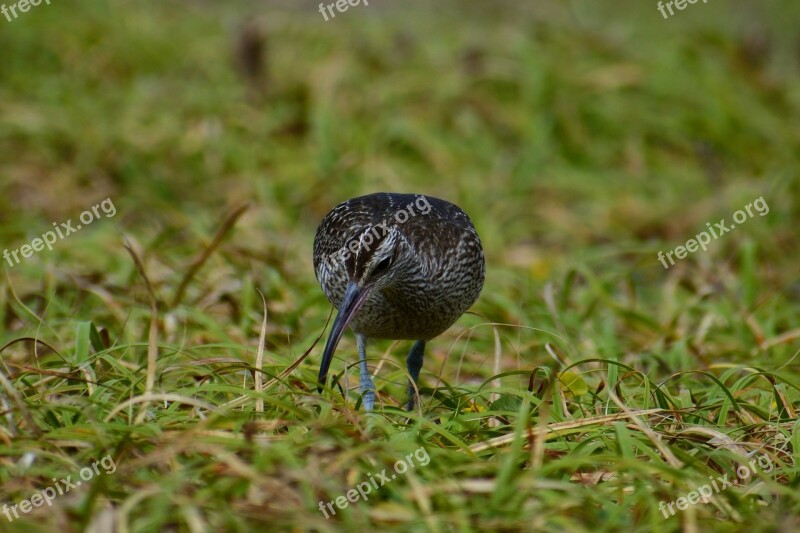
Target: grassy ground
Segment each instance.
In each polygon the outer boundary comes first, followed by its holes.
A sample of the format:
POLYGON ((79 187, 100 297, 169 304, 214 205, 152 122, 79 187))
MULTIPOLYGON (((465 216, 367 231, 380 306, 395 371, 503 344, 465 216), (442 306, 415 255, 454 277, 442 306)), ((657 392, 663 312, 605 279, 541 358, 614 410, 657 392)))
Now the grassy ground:
POLYGON ((62 3, 54 0, 0 24, 0 246, 12 252, 89 209, 93 222, 18 263, 4 259, 0 290, 0 499, 19 520, 0 513, 0 531, 239 531, 262 530, 535 531, 792 531, 799 522, 800 294, 797 263, 800 181, 800 61, 796 6, 777 2, 699 2, 664 20, 652 1, 546 3, 524 7, 511 2, 370 2, 325 22, 315 3, 109 2, 62 3), (377 190, 408 191, 449 199, 469 212, 483 240, 489 269, 479 303, 449 331, 431 343, 421 379, 423 406, 412 414, 403 413, 406 343, 375 342, 369 349, 381 407, 368 416, 358 406, 354 338, 347 334, 331 367, 341 388, 315 392, 322 335, 330 310, 311 269, 311 243, 318 220, 340 200, 377 190), (752 217, 666 270, 657 258, 753 203, 752 217))

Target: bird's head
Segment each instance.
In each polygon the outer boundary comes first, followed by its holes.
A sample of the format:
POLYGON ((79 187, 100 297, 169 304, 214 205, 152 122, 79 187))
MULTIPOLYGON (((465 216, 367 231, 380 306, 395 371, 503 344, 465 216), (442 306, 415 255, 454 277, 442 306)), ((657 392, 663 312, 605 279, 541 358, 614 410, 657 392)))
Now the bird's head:
POLYGON ((326 381, 328 370, 334 353, 345 330, 372 293, 388 289, 398 279, 412 258, 411 248, 403 235, 396 226, 375 225, 367 227, 353 235, 341 249, 348 251, 344 256, 340 253, 334 254, 344 258, 339 267, 346 270, 348 280, 345 291, 323 353, 318 380, 318 387, 320 392, 326 381))

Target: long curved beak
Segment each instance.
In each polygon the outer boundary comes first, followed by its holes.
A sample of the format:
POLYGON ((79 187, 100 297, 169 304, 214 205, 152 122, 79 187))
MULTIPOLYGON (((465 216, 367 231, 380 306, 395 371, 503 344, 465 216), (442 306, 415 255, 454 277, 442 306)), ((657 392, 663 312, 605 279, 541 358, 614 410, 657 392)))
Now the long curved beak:
POLYGON ((318 380, 318 391, 322 392, 323 388, 326 383, 328 371, 332 360, 333 355, 346 328, 358 311, 363 305, 372 288, 371 286, 360 288, 356 282, 350 282, 347 287, 346 291, 331 330, 323 353, 318 380))

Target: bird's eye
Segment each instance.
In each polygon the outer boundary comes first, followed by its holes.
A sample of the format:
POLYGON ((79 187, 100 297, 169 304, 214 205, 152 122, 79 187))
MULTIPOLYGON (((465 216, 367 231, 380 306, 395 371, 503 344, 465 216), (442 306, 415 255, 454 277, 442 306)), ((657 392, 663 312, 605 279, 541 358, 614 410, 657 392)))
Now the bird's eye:
POLYGON ((390 267, 392 263, 392 257, 387 257, 378 263, 374 269, 372 274, 381 274, 386 271, 390 267))

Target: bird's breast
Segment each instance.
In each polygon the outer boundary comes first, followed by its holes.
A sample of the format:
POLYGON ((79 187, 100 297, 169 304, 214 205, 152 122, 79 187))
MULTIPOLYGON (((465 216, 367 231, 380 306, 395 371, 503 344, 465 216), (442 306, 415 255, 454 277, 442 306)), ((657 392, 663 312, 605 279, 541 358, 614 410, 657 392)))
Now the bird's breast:
POLYGON ((450 327, 478 298, 483 282, 482 264, 476 266, 473 272, 462 272, 454 271, 420 280, 414 280, 394 285, 381 290, 375 290, 367 299, 364 305, 353 320, 352 327, 356 332, 372 338, 391 339, 427 340, 437 336, 450 327))

